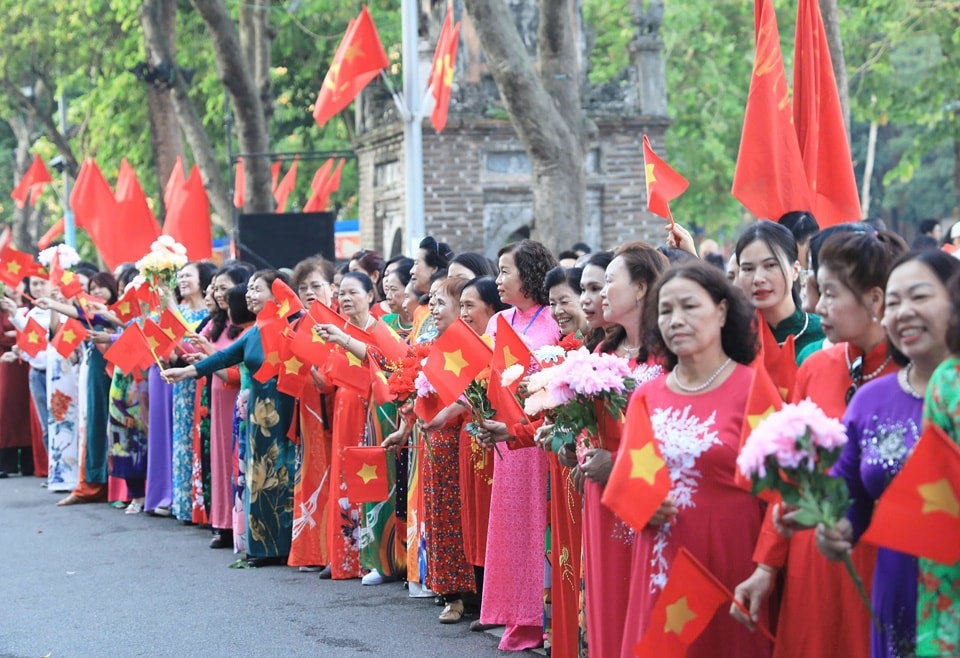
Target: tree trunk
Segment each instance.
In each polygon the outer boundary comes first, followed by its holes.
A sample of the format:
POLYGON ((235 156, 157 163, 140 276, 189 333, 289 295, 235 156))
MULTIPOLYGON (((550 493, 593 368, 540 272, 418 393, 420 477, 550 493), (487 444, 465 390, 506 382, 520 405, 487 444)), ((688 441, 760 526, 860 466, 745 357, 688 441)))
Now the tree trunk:
MULTIPOLYGON (((188 92, 186 84, 181 75, 176 74, 168 92, 179 124, 189 144, 195 160, 200 169, 204 185, 216 214, 216 223, 227 230, 231 230, 233 207, 226 183, 207 134, 188 92)), ((160 20, 164 13, 162 3, 171 2, 175 5, 175 0, 144 0, 139 13, 148 55, 148 65, 155 66, 164 63, 176 68, 176 61, 172 52, 167 49, 167 38, 160 20)), ((160 179, 161 191, 170 172, 167 176, 160 179)))
MULTIPOLYGON (((16 108, 24 112, 35 124, 39 125, 47 139, 56 146, 58 152, 64 159, 66 168, 70 175, 75 177, 79 170, 79 164, 66 136, 62 134, 55 120, 55 113, 48 113, 39 111, 36 102, 24 94, 21 88, 4 78, 3 87, 8 96, 14 103, 16 108)), ((51 98, 49 103, 55 106, 55 100, 51 98)), ((50 85, 45 85, 45 89, 51 89, 50 85)))
POLYGON ((848 79, 840 30, 837 0, 819 0, 820 7, 839 95, 848 141, 850 140, 850 109, 848 79))
POLYGON ((244 167, 247 191, 244 211, 255 213, 272 213, 275 205, 273 195, 269 156, 265 155, 269 149, 269 141, 261 97, 253 73, 247 65, 248 57, 242 49, 237 27, 222 0, 190 0, 204 21, 213 41, 218 70, 221 79, 230 97, 235 114, 240 150, 244 157, 244 167))
POLYGON ((574 30, 574 0, 540 0, 540 21, 538 44, 542 78, 537 74, 504 0, 464 0, 464 4, 478 35, 490 69, 514 126, 531 159, 533 171, 533 237, 555 251, 567 248, 581 238, 585 212, 584 135, 585 121, 580 102, 580 86, 574 30))
MULTIPOLYGON (((165 216, 166 210, 162 192, 175 166, 177 157, 182 157, 183 153, 182 135, 172 97, 168 90, 150 84, 147 89, 147 105, 151 131, 150 132, 154 155, 154 166, 160 192, 160 216, 165 216)), ((151 12, 150 22, 158 27, 157 38, 163 40, 164 49, 175 62, 176 0, 148 0, 143 6, 145 11, 151 12)), ((149 46, 145 43, 146 58, 148 62, 154 62, 154 57, 149 46)))
POLYGON ((240 11, 240 42, 242 51, 246 54, 249 69, 252 73, 255 85, 259 91, 265 119, 268 123, 273 111, 272 81, 270 75, 273 33, 269 25, 269 0, 250 0, 242 5, 240 11))
MULTIPOLYGON (((35 252, 39 231, 40 206, 32 206, 28 204, 23 209, 14 207, 12 231, 12 244, 16 249, 30 253, 35 252)), ((32 135, 36 129, 36 125, 33 119, 15 116, 7 121, 16 140, 16 146, 14 154, 15 184, 18 184, 32 163, 32 155, 29 151, 33 145, 32 135)))

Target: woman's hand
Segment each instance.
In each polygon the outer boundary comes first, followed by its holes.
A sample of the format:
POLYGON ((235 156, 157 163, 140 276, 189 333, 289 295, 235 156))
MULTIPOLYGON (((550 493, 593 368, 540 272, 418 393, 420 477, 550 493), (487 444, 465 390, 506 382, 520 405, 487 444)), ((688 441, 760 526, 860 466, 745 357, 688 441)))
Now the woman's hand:
POLYGON ((544 422, 535 432, 533 439, 537 446, 543 450, 550 451, 551 436, 554 425, 548 422, 544 422))
POLYGON ((574 487, 579 494, 583 495, 584 491, 584 483, 586 479, 578 464, 571 468, 570 474, 574 487))
POLYGON ((613 460, 611 452, 603 449, 588 449, 583 456, 583 461, 580 467, 586 477, 604 487, 608 480, 613 467, 613 460))
POLYGON ((94 330, 87 331, 87 339, 95 344, 108 345, 112 343, 112 337, 110 333, 104 331, 94 330))
POLYGON ((181 356, 180 359, 190 365, 192 365, 204 359, 204 354, 198 353, 186 353, 181 356))
POLYGON ((396 453, 401 446, 407 445, 411 432, 405 421, 401 418, 398 429, 390 434, 382 441, 381 446, 387 450, 396 453))
POLYGON ((187 341, 196 349, 208 355, 215 353, 216 349, 210 341, 205 337, 199 334, 192 334, 187 337, 187 341))
POLYGON ((752 630, 754 630, 759 619, 760 608, 772 590, 776 573, 772 568, 765 565, 758 565, 754 572, 749 578, 738 585, 734 591, 734 599, 737 603, 731 604, 730 613, 732 617, 752 630), (749 618, 744 612, 744 607, 749 613, 749 618))
POLYGON ((345 347, 350 338, 348 334, 340 328, 332 324, 322 324, 318 323, 313 326, 314 330, 320 338, 327 342, 331 342, 342 347, 345 347))
POLYGON ((849 521, 844 518, 839 521, 834 529, 827 528, 823 523, 817 526, 815 535, 817 547, 826 558, 833 561, 841 561, 852 549, 853 529, 849 521))
POLYGON ((813 527, 798 523, 795 519, 796 515, 800 512, 800 508, 796 506, 786 504, 781 502, 775 505, 772 515, 773 523, 778 533, 785 538, 791 538, 797 531, 808 530, 813 527))
POLYGON ((0 355, 0 363, 6 364, 11 363, 15 363, 18 359, 17 354, 13 351, 8 351, 0 355))
POLYGON ((559 463, 563 466, 568 468, 575 469, 580 472, 582 478, 582 471, 580 471, 576 451, 568 445, 564 444, 560 448, 557 454, 559 463))
POLYGON ((11 299, 5 296, 0 296, 0 310, 12 315, 16 313, 17 307, 16 303, 11 299))
POLYGON ((191 365, 186 367, 176 368, 169 368, 164 370, 160 373, 163 380, 168 383, 171 384, 183 381, 188 379, 197 377, 197 372, 195 367, 191 365))
POLYGON ((488 448, 493 448, 495 443, 509 441, 515 438, 510 433, 505 423, 488 419, 483 421, 478 429, 478 434, 477 439, 480 444, 488 448))
POLYGON ((661 504, 648 523, 648 525, 655 526, 660 526, 672 520, 673 518, 679 511, 674 502, 672 497, 668 496, 661 504))
POLYGON ((456 402, 441 410, 434 418, 429 421, 421 421, 421 425, 424 431, 431 432, 441 429, 452 422, 457 418, 466 412, 466 407, 456 402))
POLYGON ((684 250, 698 257, 698 255, 692 235, 680 224, 674 223, 672 227, 668 225, 665 229, 668 233, 666 240, 667 247, 684 250))

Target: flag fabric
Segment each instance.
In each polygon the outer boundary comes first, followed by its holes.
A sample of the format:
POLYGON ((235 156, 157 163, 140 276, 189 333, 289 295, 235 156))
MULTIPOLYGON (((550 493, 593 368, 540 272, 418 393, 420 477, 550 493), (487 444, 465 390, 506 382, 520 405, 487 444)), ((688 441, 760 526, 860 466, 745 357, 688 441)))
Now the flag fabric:
POLYGON ((668 469, 660 451, 651 421, 645 397, 639 396, 631 400, 627 412, 621 447, 601 499, 602 503, 637 531, 641 532, 669 494, 672 485, 668 469))
POLYGON ((311 305, 308 315, 318 324, 331 324, 343 330, 350 336, 362 342, 367 343, 370 341, 370 336, 361 328, 349 322, 341 315, 328 306, 318 301, 314 301, 311 305))
POLYGON ((259 333, 264 353, 264 361, 261 366, 252 376, 260 383, 265 383, 274 377, 279 376, 282 359, 283 339, 283 329, 277 327, 281 321, 275 321, 266 331, 258 324, 259 333))
MULTIPOLYGON (((740 450, 742 450, 751 433, 763 419, 782 408, 783 404, 783 398, 765 366, 762 357, 757 357, 752 365, 753 374, 747 400, 741 432, 740 450)), ((741 472, 739 468, 735 468, 734 482, 746 491, 752 491, 752 481, 741 472)), ((766 489, 759 497, 770 502, 779 498, 772 492, 766 489)))
POLYGON ((159 291, 155 289, 150 285, 146 283, 142 283, 135 288, 133 294, 135 299, 140 303, 150 309, 155 310, 159 309, 161 302, 159 291))
POLYGON ((87 329, 79 320, 72 318, 67 318, 60 326, 54 337, 50 343, 59 354, 65 359, 69 358, 77 348, 81 345, 87 334, 87 329))
POLYGON ((142 327, 143 333, 153 353, 162 359, 168 359, 177 347, 177 341, 155 322, 150 318, 145 319, 142 327))
POLYGON ((233 204, 237 209, 242 209, 245 204, 245 175, 243 161, 242 157, 238 159, 235 170, 235 174, 233 200, 233 204))
POLYGON ((367 344, 377 350, 388 363, 397 364, 408 355, 409 346, 389 325, 379 319, 366 333, 368 337, 367 344))
POLYGON ((178 343, 194 330, 186 324, 183 318, 179 313, 167 308, 161 313, 157 324, 170 339, 178 343))
POLYGON ((347 497, 351 504, 364 503, 372 503, 385 501, 389 495, 387 472, 386 450, 378 446, 349 446, 342 449, 343 467, 342 471, 347 492, 347 497))
POLYGON ((76 297, 83 292, 83 286, 78 276, 70 270, 64 270, 60 264, 59 251, 57 248, 52 256, 49 271, 49 280, 51 284, 59 289, 64 298, 69 299, 76 297))
POLYGON ((124 293, 116 302, 107 308, 124 324, 134 319, 140 315, 140 303, 136 295, 136 288, 130 287, 124 293))
POLYGON ((862 536, 861 541, 946 564, 960 563, 960 447, 950 439, 938 425, 928 422, 921 436, 900 471, 890 483, 875 505, 870 526, 862 536))
POLYGON ((164 189, 163 197, 164 205, 168 213, 170 208, 174 203, 175 197, 186 182, 186 176, 181 155, 177 157, 174 166, 171 171, 164 189))
POLYGON ((271 286, 271 291, 277 306, 278 317, 286 319, 295 314, 303 311, 304 307, 298 295, 288 285, 278 278, 274 280, 271 286))
POLYGON ((48 343, 48 331, 41 326, 34 318, 30 317, 27 321, 26 325, 22 331, 18 332, 16 343, 20 350, 32 357, 36 358, 39 353, 47 349, 48 343))
POLYGON ((387 376, 374 359, 367 358, 367 362, 370 373, 371 389, 371 393, 375 403, 381 405, 391 402, 395 399, 395 395, 390 392, 387 376))
POLYGON ((276 213, 285 213, 290 194, 295 190, 298 167, 298 157, 296 157, 289 169, 280 182, 274 193, 274 197, 277 205, 276 213))
POLYGON ((271 164, 271 189, 275 194, 278 187, 280 170, 282 165, 281 161, 277 160, 271 164))
POLYGON ((487 396, 494 412, 493 420, 504 423, 509 427, 523 421, 527 417, 513 391, 503 386, 501 373, 491 368, 491 373, 488 382, 487 396))
POLYGON ((306 384, 306 380, 310 370, 310 364, 296 356, 291 350, 292 334, 286 334, 281 337, 280 363, 278 373, 277 390, 299 399, 306 384))
MULTIPOLYGON (((86 231, 108 267, 113 268, 123 262, 138 259, 146 250, 138 250, 134 253, 129 250, 129 244, 141 245, 141 239, 138 234, 134 241, 127 243, 125 233, 126 229, 120 222, 121 207, 116 197, 95 161, 90 158, 83 163, 70 198, 70 203, 75 215, 76 226, 86 231)), ((124 190, 125 198, 124 210, 131 210, 137 202, 132 198, 133 191, 124 190)))
POLYGON ((310 199, 304 208, 304 212, 318 212, 323 211, 327 207, 330 195, 339 189, 345 159, 341 158, 332 174, 318 186, 312 187, 313 191, 310 199))
POLYGON ((794 58, 793 109, 794 123, 800 151, 813 202, 812 211, 821 229, 838 224, 860 220, 862 215, 858 191, 844 118, 818 0, 798 0, 794 58))
POLYGON ((524 365, 524 373, 528 371, 533 358, 533 354, 521 337, 513 328, 503 313, 497 316, 497 330, 493 354, 490 364, 491 370, 502 373, 508 368, 516 364, 524 365))
POLYGON ((292 354, 311 365, 320 365, 326 362, 332 352, 334 345, 323 340, 315 330, 312 318, 307 317, 299 323, 292 335, 289 348, 292 354))
POLYGON ((0 252, 0 281, 14 288, 25 278, 38 273, 41 268, 35 261, 32 255, 16 250, 7 244, 0 252))
POLYGON ((113 218, 113 238, 109 255, 101 253, 108 267, 112 269, 125 262, 134 262, 150 250, 150 246, 161 234, 160 227, 132 166, 124 157, 121 162, 117 179, 115 194, 117 215, 113 218))
POLYGON ((327 361, 325 374, 329 382, 337 386, 349 388, 364 396, 369 395, 371 384, 371 374, 369 369, 363 361, 350 352, 341 348, 335 348, 327 361))
POLYGON ((635 655, 644 657, 653 656, 660 658, 681 658, 685 656, 688 648, 704 630, 720 606, 734 598, 728 589, 685 548, 681 547, 670 567, 667 582, 651 613, 648 625, 641 640, 633 649, 635 655))
POLYGON ((358 18, 352 21, 339 45, 316 100, 313 115, 318 125, 322 127, 333 116, 347 107, 352 101, 389 63, 374 23, 365 5, 358 18))
POLYGON ((795 336, 789 335, 782 346, 778 342, 760 312, 757 313, 763 362, 764 366, 777 388, 783 401, 789 399, 790 393, 794 388, 798 367, 796 363, 795 336))
POLYGON ((437 133, 441 133, 447 122, 450 99, 454 77, 461 23, 457 22, 454 26, 452 14, 453 8, 449 7, 439 36, 432 64, 428 86, 434 98, 434 105, 431 114, 431 122, 437 133))
POLYGON ((41 236, 37 243, 38 249, 43 250, 49 247, 58 237, 64 233, 65 229, 65 219, 61 217, 41 236))
POLYGON ((647 204, 648 209, 655 214, 669 221, 671 229, 675 223, 669 206, 669 202, 681 195, 689 186, 688 181, 665 162, 653 151, 648 136, 643 135, 643 153, 645 169, 647 204))
POLYGON ((772 0, 755 0, 755 20, 756 52, 733 183, 732 193, 749 211, 759 218, 777 219, 788 211, 812 209, 811 196, 793 123, 793 115, 775 14, 772 0))
POLYGON ((417 418, 421 419, 428 422, 434 419, 438 413, 444 409, 446 405, 444 405, 437 395, 419 396, 415 397, 414 406, 414 412, 417 418))
POLYGON ((50 174, 41 157, 37 155, 24 175, 11 193, 11 198, 15 201, 17 208, 24 208, 27 203, 34 205, 42 192, 43 186, 52 181, 50 174))
POLYGON ((200 260, 209 259, 212 255, 212 234, 209 202, 203 185, 199 168, 193 166, 190 175, 180 187, 174 189, 164 222, 162 233, 171 236, 186 248, 188 257, 192 260, 200 260))
POLYGON ((456 319, 435 341, 423 368, 423 373, 437 392, 439 398, 446 406, 455 403, 478 374, 490 365, 493 350, 460 318, 456 319))
POLYGON ((153 363, 153 355, 150 350, 150 346, 140 326, 131 322, 104 354, 105 360, 112 364, 124 374, 129 375, 136 370, 144 369, 153 363))

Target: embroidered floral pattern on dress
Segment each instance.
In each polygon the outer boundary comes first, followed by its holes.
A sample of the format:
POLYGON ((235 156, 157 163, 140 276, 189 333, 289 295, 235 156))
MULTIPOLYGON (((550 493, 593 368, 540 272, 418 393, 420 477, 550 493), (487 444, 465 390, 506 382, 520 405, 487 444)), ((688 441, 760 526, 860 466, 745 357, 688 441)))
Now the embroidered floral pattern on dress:
POLYGON ((907 437, 917 437, 920 433, 916 424, 912 419, 891 419, 882 420, 874 414, 873 419, 873 426, 866 428, 860 440, 860 445, 864 461, 871 465, 883 467, 891 478, 901 470, 903 463, 909 452, 908 443, 912 445, 914 440, 907 441, 907 437))
MULTIPOLYGON (((672 408, 656 409, 651 415, 651 422, 656 436, 659 440, 662 454, 669 470, 673 486, 670 494, 677 508, 681 510, 694 507, 693 498, 698 488, 702 474, 696 467, 697 459, 713 446, 721 443, 715 427, 716 412, 703 421, 691 412, 691 407, 687 406, 680 411, 672 408)), ((669 563, 665 551, 670 544, 671 524, 667 523, 659 527, 653 549, 653 573, 650 580, 650 591, 654 593, 666 586, 669 563)))

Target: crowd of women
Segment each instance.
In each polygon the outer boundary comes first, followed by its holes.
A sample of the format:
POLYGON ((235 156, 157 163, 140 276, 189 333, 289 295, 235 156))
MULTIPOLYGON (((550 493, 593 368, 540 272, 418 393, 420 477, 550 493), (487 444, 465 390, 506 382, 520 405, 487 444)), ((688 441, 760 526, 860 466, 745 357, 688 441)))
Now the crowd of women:
POLYGON ((129 514, 147 513, 213 529, 209 545, 243 554, 231 567, 286 565, 334 579, 359 579, 364 585, 401 582, 411 597, 435 597, 441 623, 455 623, 478 611, 472 630, 504 626, 500 650, 522 650, 548 643, 554 656, 628 656, 651 625, 651 615, 680 547, 687 550, 735 594, 736 603, 712 619, 687 652, 690 657, 960 656, 960 568, 857 542, 870 522, 874 504, 905 462, 926 423, 935 423, 960 443, 960 260, 938 248, 911 252, 899 236, 864 222, 820 229, 809 213, 791 213, 776 221, 759 221, 741 234, 726 268, 700 259, 690 235, 678 225, 660 248, 636 241, 609 251, 554 254, 529 239, 501 248, 497 263, 426 237, 413 259, 360 251, 340 271, 320 257, 304 260, 290 272, 191 261, 180 269, 170 305, 191 329, 169 361, 129 375, 110 367, 102 354, 129 325, 108 309, 138 273, 129 267, 114 276, 75 265, 95 303, 66 300, 42 276, 32 276, 0 302, 4 341, 0 369, 0 474, 42 475, 49 490, 67 493, 57 504, 107 501, 129 514), (367 388, 353 386, 326 363, 314 363, 301 395, 291 396, 261 369, 270 350, 255 318, 274 297, 276 280, 290 284, 307 310, 288 319, 295 330, 303 323, 344 362, 388 364, 377 345, 360 340, 381 322, 399 334, 418 358, 459 319, 495 340, 498 322, 506 321, 531 349, 559 345, 617 355, 635 372, 662 453, 673 487, 645 528, 635 532, 600 502, 620 452, 624 420, 601 412, 598 436, 552 451, 550 418, 534 417, 515 424, 473 419, 463 399, 427 420, 402 401, 379 403, 367 388), (735 483, 735 464, 754 369, 767 367, 759 354, 762 332, 795 346, 796 376, 785 398, 811 400, 846 425, 849 440, 833 474, 846 480, 855 504, 835 530, 798 528, 784 506, 766 504, 735 483), (388 498, 374 503, 351 503, 343 449, 381 445, 388 454, 388 498), (12 346, 30 319, 52 334, 69 317, 81 319, 89 331, 83 345, 66 358, 51 347, 33 357, 12 346), (877 626, 838 561, 849 551, 871 591, 877 626), (318 302, 337 310, 340 317, 309 313, 318 302), (772 643, 757 627, 776 633, 772 643))

